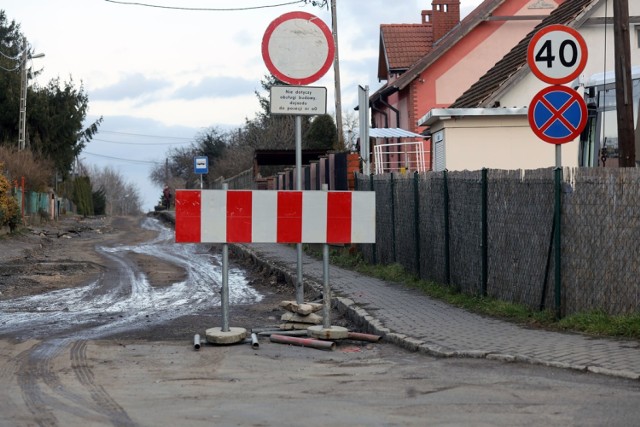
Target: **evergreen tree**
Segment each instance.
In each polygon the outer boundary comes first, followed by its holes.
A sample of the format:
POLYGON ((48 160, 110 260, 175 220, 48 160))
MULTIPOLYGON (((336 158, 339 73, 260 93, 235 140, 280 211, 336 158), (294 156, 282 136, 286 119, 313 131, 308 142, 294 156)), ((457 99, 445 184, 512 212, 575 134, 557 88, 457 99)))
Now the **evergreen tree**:
POLYGON ((94 211, 94 215, 106 215, 106 193, 103 187, 102 187, 97 190, 92 192, 93 207, 94 211))
POLYGON ((315 116, 306 135, 306 148, 313 149, 320 149, 331 150, 337 148, 338 140, 337 129, 333 118, 327 114, 315 116))

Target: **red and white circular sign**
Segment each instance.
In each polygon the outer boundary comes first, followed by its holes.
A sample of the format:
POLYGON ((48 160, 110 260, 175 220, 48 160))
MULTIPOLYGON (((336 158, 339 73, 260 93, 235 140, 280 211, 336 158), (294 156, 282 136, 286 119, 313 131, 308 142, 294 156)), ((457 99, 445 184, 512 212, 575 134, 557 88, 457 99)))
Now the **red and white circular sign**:
POLYGON ((532 38, 528 46, 527 59, 532 72, 541 80, 550 84, 562 84, 569 83, 576 79, 585 68, 588 56, 588 51, 585 40, 579 32, 572 28, 562 25, 551 25, 541 29, 532 38))
POLYGON ((304 85, 312 83, 321 78, 331 67, 335 53, 335 46, 332 34, 327 25, 317 16, 304 12, 291 12, 283 15, 273 21, 266 30, 262 41, 262 56, 269 71, 277 78, 286 83, 294 85, 304 85))

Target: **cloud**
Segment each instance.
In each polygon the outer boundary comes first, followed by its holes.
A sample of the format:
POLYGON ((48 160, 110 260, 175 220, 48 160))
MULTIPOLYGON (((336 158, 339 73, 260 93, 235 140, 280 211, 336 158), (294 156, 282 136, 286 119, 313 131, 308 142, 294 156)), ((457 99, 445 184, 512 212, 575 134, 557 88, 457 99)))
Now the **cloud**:
POLYGON ((118 82, 112 85, 92 90, 90 94, 91 99, 98 100, 116 101, 120 100, 137 98, 143 96, 149 96, 163 89, 170 87, 171 83, 167 80, 146 77, 142 74, 136 73, 127 76, 118 82))
POLYGON ((234 77, 207 77, 196 83, 191 83, 176 90, 172 97, 173 98, 190 100, 202 98, 226 98, 239 96, 243 96, 254 91, 259 84, 253 79, 246 79, 234 77))

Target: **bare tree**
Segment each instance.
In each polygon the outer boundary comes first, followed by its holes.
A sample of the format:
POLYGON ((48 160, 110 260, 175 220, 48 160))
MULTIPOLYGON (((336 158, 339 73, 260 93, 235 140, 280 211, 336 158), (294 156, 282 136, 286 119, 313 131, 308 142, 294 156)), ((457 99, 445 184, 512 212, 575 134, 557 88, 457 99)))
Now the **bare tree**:
POLYGON ((100 190, 104 192, 106 201, 105 213, 108 215, 131 215, 140 213, 142 207, 140 192, 135 184, 126 182, 122 175, 114 169, 108 166, 103 167, 102 169, 95 165, 91 168, 87 168, 82 166, 81 170, 84 169, 88 171, 92 187, 92 191, 96 192, 100 190))
POLYGON ((356 133, 356 129, 359 125, 359 118, 357 114, 353 111, 347 111, 343 116, 343 127, 342 131, 344 136, 345 148, 349 150, 354 150, 356 141, 358 137, 356 133))

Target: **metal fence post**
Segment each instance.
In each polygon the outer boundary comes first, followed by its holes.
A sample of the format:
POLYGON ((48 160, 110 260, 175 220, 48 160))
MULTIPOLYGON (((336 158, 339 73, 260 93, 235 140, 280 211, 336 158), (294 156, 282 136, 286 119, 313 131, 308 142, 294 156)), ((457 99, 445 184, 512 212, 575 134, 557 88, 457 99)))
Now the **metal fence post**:
POLYGON ((555 224, 554 237, 555 255, 554 259, 555 267, 555 314, 557 319, 561 319, 561 292, 562 286, 561 281, 562 277, 561 272, 561 197, 562 175, 562 168, 559 167, 554 170, 555 180, 554 186, 555 193, 554 214, 555 224))
POLYGON ((414 199, 414 227, 415 249, 415 257, 416 269, 418 278, 422 277, 421 276, 421 267, 420 238, 420 231, 419 224, 420 226, 419 205, 419 174, 416 170, 414 173, 413 187, 414 199))
POLYGON ((444 215, 444 224, 445 256, 445 266, 446 284, 450 285, 451 281, 450 266, 450 240, 449 217, 449 202, 448 179, 448 171, 445 169, 443 172, 443 180, 444 178, 443 187, 444 215))
POLYGON ((481 199, 482 210, 481 214, 482 228, 481 232, 482 236, 481 249, 482 247, 482 276, 481 293, 482 297, 487 296, 488 274, 488 199, 488 172, 486 168, 482 168, 481 199))
POLYGON ((392 171, 390 174, 390 195, 391 211, 392 233, 392 243, 393 263, 397 262, 396 245, 396 232, 395 209, 395 198, 394 189, 395 185, 394 180, 394 175, 392 171))
MULTIPOLYGON (((372 251, 373 263, 375 265, 377 265, 377 245, 374 243, 372 247, 372 251)), ((375 192, 374 185, 374 175, 370 173, 370 190, 375 192)), ((377 232, 376 235, 377 237, 377 232)))

